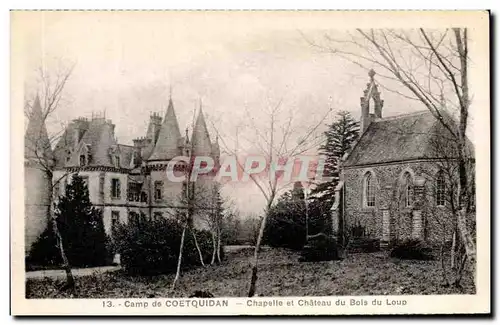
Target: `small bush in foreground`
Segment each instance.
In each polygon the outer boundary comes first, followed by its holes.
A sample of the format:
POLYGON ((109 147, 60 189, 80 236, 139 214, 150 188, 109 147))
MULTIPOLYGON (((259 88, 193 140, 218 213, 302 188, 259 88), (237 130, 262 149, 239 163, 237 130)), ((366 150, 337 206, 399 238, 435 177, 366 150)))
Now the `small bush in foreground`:
POLYGON ((375 252, 380 250, 380 240, 375 238, 354 238, 350 243, 349 248, 349 252, 356 253, 370 253, 375 252))
POLYGON ((338 248, 335 239, 322 233, 312 236, 308 236, 308 241, 304 247, 301 256, 300 261, 304 262, 309 261, 323 261, 334 260, 339 259, 338 248))
POLYGON ((434 258, 432 254, 432 249, 422 241, 413 239, 409 239, 395 244, 392 249, 390 255, 392 257, 401 259, 418 260, 431 260, 434 258))
MULTIPOLYGON (((183 227, 179 222, 169 219, 159 219, 161 220, 136 222, 117 226, 115 238, 115 247, 120 254, 121 264, 127 273, 137 275, 151 275, 169 273, 175 272, 177 263, 183 227)), ((182 260, 182 269, 190 269, 201 265, 200 258, 197 250, 195 244, 192 231, 196 234, 198 244, 202 253, 205 264, 209 264, 212 258, 213 248, 212 237, 209 231, 203 230, 194 230, 186 229, 182 260)), ((223 257, 223 247, 221 247, 221 260, 223 257)))

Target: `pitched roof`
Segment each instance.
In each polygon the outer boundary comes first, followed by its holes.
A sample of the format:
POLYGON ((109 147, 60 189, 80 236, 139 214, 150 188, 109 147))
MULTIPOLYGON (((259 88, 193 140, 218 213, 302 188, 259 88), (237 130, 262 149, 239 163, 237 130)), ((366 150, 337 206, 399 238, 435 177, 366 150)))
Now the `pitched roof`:
MULTIPOLYGON (((451 134, 445 126, 433 116, 429 110, 419 112, 380 119, 373 121, 362 135, 343 163, 344 166, 354 166, 429 158, 444 158, 443 154, 449 157, 455 153, 454 148, 450 144, 451 134), (448 151, 448 153, 444 154, 441 150, 448 151)), ((446 113, 442 113, 443 117, 449 121, 454 121, 452 117, 446 113)), ((453 123, 445 123, 448 125, 457 125, 453 123)), ((473 150, 472 145, 469 140, 468 143, 473 150)))
POLYGON ((153 152, 149 158, 149 160, 168 160, 179 155, 179 140, 181 136, 173 104, 171 97, 169 103, 165 117, 162 124, 153 152))
POLYGON ((27 129, 25 135, 25 149, 24 154, 25 158, 33 158, 51 161, 54 157, 49 139, 41 106, 38 94, 35 99, 29 120, 27 129))
POLYGON ((79 166, 79 156, 83 153, 89 153, 92 158, 88 163, 89 166, 104 166, 109 167, 114 166, 111 155, 112 151, 120 157, 120 167, 125 168, 131 168, 132 153, 135 149, 131 146, 118 144, 114 136, 114 125, 103 118, 95 118, 90 121, 82 120, 75 120, 68 127, 54 149, 56 157, 57 166, 62 167, 79 166), (75 138, 78 128, 81 132, 79 140, 75 138), (69 152, 69 160, 67 159, 69 152))
POLYGON ((134 158, 134 152, 136 152, 136 150, 133 146, 121 144, 117 144, 120 149, 120 163, 122 168, 133 168, 137 166, 137 161, 132 161, 132 158, 134 158))

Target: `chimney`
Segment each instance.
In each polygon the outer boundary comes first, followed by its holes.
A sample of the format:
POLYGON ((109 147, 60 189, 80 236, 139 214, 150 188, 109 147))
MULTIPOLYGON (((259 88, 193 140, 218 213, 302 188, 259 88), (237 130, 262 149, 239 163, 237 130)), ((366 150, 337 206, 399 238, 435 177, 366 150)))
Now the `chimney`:
POLYGON ((79 117, 79 118, 73 120, 74 130, 74 147, 76 147, 82 138, 84 134, 88 129, 89 127, 89 123, 87 119, 83 117, 79 117))
POLYGON ((162 122, 162 118, 159 113, 155 112, 150 113, 150 120, 147 131, 146 138, 152 139, 151 140, 155 143, 156 142, 158 137, 162 122))

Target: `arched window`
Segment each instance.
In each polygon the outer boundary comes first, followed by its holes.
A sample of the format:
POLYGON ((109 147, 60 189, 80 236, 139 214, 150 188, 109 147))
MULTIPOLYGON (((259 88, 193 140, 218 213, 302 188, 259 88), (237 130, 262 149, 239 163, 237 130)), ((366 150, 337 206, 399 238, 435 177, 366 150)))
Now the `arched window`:
POLYGON ((413 182, 411 174, 409 172, 405 172, 403 176, 403 195, 404 203, 405 207, 411 207, 413 204, 413 182))
POLYGON ((85 166, 86 164, 86 156, 82 154, 82 155, 79 156, 79 162, 80 166, 85 166))
POLYGON ((443 171, 439 171, 436 178, 436 182, 435 186, 436 190, 436 205, 439 206, 444 206, 445 204, 445 189, 446 185, 445 184, 445 180, 443 171))
POLYGON ((364 184, 364 201, 365 207, 375 207, 375 180, 372 173, 368 173, 365 175, 364 184))

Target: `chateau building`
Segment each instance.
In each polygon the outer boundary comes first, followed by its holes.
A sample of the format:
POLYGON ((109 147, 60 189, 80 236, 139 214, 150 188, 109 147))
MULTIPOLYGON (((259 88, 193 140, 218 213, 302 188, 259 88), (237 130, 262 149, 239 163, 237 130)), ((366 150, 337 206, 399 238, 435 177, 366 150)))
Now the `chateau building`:
MULTIPOLYGON (((360 137, 352 149, 342 158, 340 180, 336 190, 336 199, 332 208, 334 231, 337 232, 339 226, 344 227, 360 226, 364 228, 366 235, 380 240, 382 245, 388 245, 391 241, 415 238, 431 242, 441 242, 443 238, 451 239, 453 230, 452 211, 458 204, 458 184, 457 151, 456 142, 450 132, 457 130, 455 121, 443 108, 432 114, 429 110, 389 117, 382 116, 384 102, 374 78, 375 73, 372 69, 369 74, 370 80, 360 102, 361 106, 360 137)), ((473 146, 469 141, 467 145, 471 159, 471 177, 473 177, 473 146)))
MULTIPOLYGON (((115 124, 101 116, 94 116, 90 119, 84 118, 76 118, 69 124, 52 150, 44 123, 39 99, 36 98, 25 137, 25 205, 26 209, 25 224, 26 251, 46 227, 51 194, 54 200, 65 193, 65 188, 71 180, 71 175, 76 173, 84 179, 89 189, 90 200, 94 206, 102 210, 104 225, 107 233, 112 236, 114 227, 119 222, 126 223, 133 219, 144 218, 149 219, 174 217, 179 210, 186 207, 183 198, 186 182, 176 182, 167 178, 166 166, 176 156, 210 156, 218 163, 220 152, 217 140, 211 141, 201 106, 190 139, 187 130, 182 136, 171 97, 164 119, 157 113, 151 113, 148 127, 144 136, 133 140, 133 145, 118 144, 115 135, 115 124), (51 176, 47 169, 52 171, 51 176)), ((194 184, 200 193, 212 193, 214 183, 207 179, 203 184, 194 184)), ((196 227, 203 227, 203 221, 195 215, 193 219, 196 227)), ((202 200, 207 200, 209 196, 197 195, 202 200)), ((181 167, 187 167, 180 162, 181 167)))

